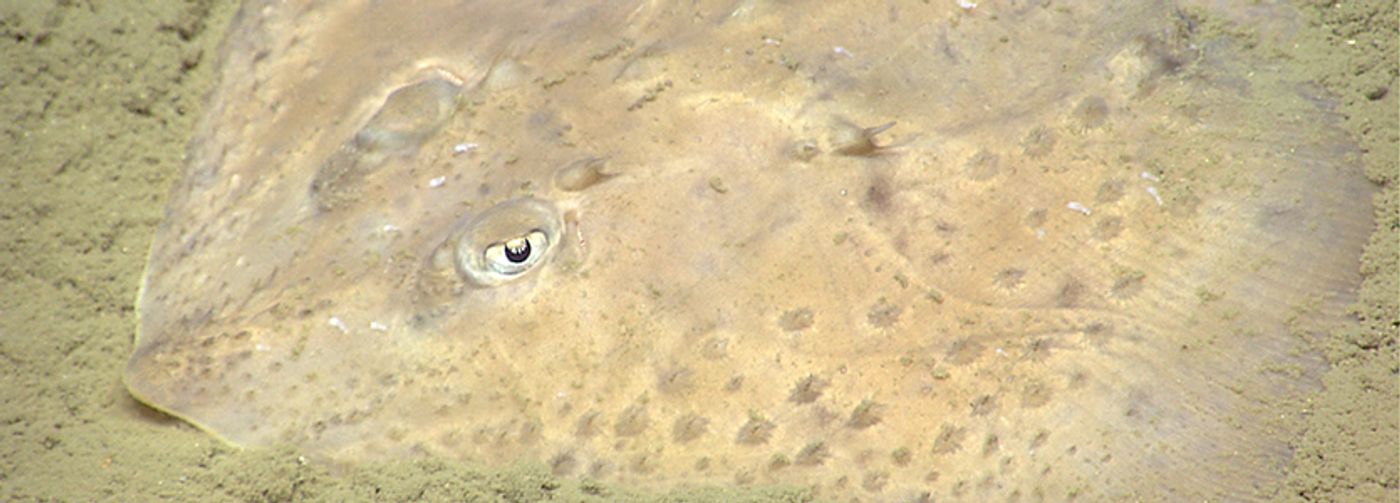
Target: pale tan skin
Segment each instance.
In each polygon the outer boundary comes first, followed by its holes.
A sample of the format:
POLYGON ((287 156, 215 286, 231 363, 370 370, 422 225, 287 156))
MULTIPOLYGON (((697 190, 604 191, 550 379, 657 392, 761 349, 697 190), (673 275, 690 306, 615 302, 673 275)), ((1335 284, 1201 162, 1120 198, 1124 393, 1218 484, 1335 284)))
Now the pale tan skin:
POLYGON ((1369 190, 1328 114, 1304 92, 1285 110, 1251 110, 1250 89, 1305 85, 1250 62, 1231 37, 1197 34, 1196 21, 1167 6, 960 9, 954 4, 745 2, 579 6, 363 6, 247 6, 227 45, 225 78, 154 248, 141 303, 142 329, 126 380, 136 397, 241 446, 289 442, 330 463, 429 454, 496 464, 534 459, 563 474, 655 486, 775 483, 813 485, 822 496, 868 499, 1257 498, 1280 477, 1289 420, 1267 412, 1278 393, 1313 387, 1321 362, 1307 344, 1319 326, 1294 322, 1300 312, 1325 322, 1347 304, 1369 212, 1369 190), (502 263, 505 244, 517 259, 530 242, 530 261, 502 263))

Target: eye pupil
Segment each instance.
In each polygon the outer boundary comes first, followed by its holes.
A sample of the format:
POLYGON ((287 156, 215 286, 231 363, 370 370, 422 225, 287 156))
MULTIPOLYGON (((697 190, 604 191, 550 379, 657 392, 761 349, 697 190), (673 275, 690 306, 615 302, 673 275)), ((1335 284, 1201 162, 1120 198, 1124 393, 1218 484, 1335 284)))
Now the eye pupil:
POLYGON ((522 237, 511 240, 505 243, 504 248, 505 256, 510 262, 518 264, 524 262, 530 257, 531 247, 528 239, 522 237))

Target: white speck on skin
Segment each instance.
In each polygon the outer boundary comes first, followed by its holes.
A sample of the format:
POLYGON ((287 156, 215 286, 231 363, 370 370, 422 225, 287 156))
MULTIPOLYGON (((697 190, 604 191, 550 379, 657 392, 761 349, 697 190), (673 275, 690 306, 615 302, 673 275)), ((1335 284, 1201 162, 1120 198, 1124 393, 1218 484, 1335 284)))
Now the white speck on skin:
POLYGON ((372 321, 369 325, 370 329, 374 331, 381 331, 379 332, 387 331, 388 327, 384 324, 377 321, 372 321))
POLYGON ((1092 210, 1083 204, 1079 202, 1075 201, 1071 201, 1065 206, 1069 209, 1083 214, 1087 216, 1091 214, 1092 210))
POLYGON ((480 144, 468 142, 463 143, 460 143, 453 146, 453 151, 454 155, 462 155, 470 153, 478 149, 480 144))
POLYGON ((348 328, 344 322, 338 317, 333 316, 328 320, 328 324, 338 329, 343 333, 348 333, 348 328))
POLYGON ((1144 190, 1153 197, 1155 201, 1158 206, 1163 206, 1163 200, 1160 195, 1157 188, 1154 186, 1149 186, 1144 190))
POLYGON ((399 227, 393 224, 384 224, 381 229, 383 233, 392 233, 397 232, 401 229, 399 227))
POLYGON ((956 0, 959 7, 965 10, 971 10, 977 7, 977 2, 968 0, 956 0))
POLYGON ((832 51, 836 54, 845 56, 849 58, 854 56, 846 49, 842 46, 834 46, 832 51))
POLYGON ((1160 182, 1160 178, 1157 176, 1147 171, 1140 172, 1140 177, 1145 180, 1156 182, 1160 182))
POLYGON ((442 186, 445 184, 446 178, 445 176, 441 176, 434 178, 429 181, 429 188, 437 188, 442 186))
POLYGON ((263 343, 258 343, 254 346, 255 351, 261 352, 265 352, 270 350, 269 346, 263 343))

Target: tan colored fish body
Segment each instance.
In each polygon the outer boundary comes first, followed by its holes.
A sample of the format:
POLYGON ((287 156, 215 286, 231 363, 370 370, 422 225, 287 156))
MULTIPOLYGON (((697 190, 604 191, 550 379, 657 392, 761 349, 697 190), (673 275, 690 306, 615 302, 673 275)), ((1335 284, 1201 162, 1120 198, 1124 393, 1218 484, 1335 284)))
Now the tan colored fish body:
POLYGON ((558 473, 657 487, 697 484, 802 484, 831 497, 875 500, 960 499, 1262 499, 1289 458, 1273 408, 1281 395, 1315 387, 1320 362, 1308 342, 1348 302, 1370 213, 1353 146, 1331 129, 1327 102, 1228 35, 1202 31, 1202 21, 1260 14, 1154 2, 1069 5, 870 2, 425 2, 247 3, 226 46, 224 78, 154 247, 141 301, 141 333, 125 379, 136 397, 241 446, 291 443, 322 459, 345 462, 400 456, 437 456, 493 464, 535 459, 558 473), (1273 109, 1257 107, 1256 95, 1274 96, 1273 109))

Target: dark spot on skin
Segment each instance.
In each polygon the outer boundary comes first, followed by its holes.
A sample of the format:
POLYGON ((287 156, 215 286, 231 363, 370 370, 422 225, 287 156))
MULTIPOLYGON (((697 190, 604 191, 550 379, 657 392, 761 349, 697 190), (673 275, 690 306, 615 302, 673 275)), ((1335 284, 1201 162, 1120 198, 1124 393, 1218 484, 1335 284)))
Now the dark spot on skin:
POLYGON ((519 443, 523 445, 530 445, 534 443, 539 439, 543 426, 540 420, 532 419, 522 423, 519 432, 519 443))
POLYGON ((990 456, 996 453, 999 448, 999 437, 994 434, 989 434, 984 442, 982 455, 985 457, 990 456))
POLYGON ((892 461, 898 466, 904 467, 909 465, 912 460, 912 451, 905 447, 901 447, 894 450, 891 454, 892 461))
POLYGON ((893 191, 886 179, 882 177, 876 177, 866 190, 864 199, 861 204, 863 209, 874 213, 881 214, 888 213, 892 206, 892 201, 893 191))
POLYGON ((979 358, 985 348, 979 343, 969 338, 963 338, 953 342, 946 354, 947 362, 954 365, 964 365, 972 362, 979 358))
POLYGON ((1169 213, 1177 217, 1186 218, 1195 216, 1202 202, 1200 198, 1189 191, 1191 189, 1182 189, 1172 193, 1163 193, 1162 196, 1169 203, 1165 205, 1169 213))
POLYGON ((582 438, 588 438, 594 436, 599 432, 602 419, 601 414, 597 412, 588 412, 580 417, 577 422, 575 435, 582 438))
POLYGON ((997 410, 998 406, 997 401, 993 395, 983 395, 971 401, 971 413, 976 416, 985 416, 997 410))
POLYGON ((1109 109, 1105 100, 1101 97, 1094 96, 1084 98, 1076 107, 1073 113, 1073 119, 1076 125, 1082 130, 1088 130, 1097 128, 1101 126, 1106 122, 1109 115, 1109 109))
POLYGON ((814 402, 822 395, 823 391, 829 384, 829 382, 814 375, 809 375, 798 382, 794 387, 789 396, 789 401, 798 404, 808 404, 814 402))
POLYGON ((628 466, 629 471, 636 474, 648 474, 654 471, 655 467, 655 463, 652 454, 645 452, 637 454, 629 463, 628 466))
POLYGON ((1100 241, 1108 241, 1120 235, 1122 230, 1122 218, 1114 216, 1100 219, 1094 226, 1093 234, 1095 238, 1100 241))
POLYGON ((744 376, 742 375, 733 376, 728 382, 727 380, 724 390, 728 392, 733 392, 738 391, 742 388, 744 381, 744 376))
POLYGON ((608 462, 601 460, 597 460, 591 464, 588 470, 588 476, 595 479, 600 479, 608 477, 612 471, 612 467, 608 462))
POLYGON ((1048 213, 1046 209, 1042 208, 1037 208, 1029 211, 1024 219, 1025 225, 1033 230, 1041 228, 1045 225, 1048 213))
POLYGON ((889 479, 889 473, 885 471, 873 471, 866 473, 862 481, 862 488, 870 492, 879 492, 883 490, 889 479))
POLYGON ((1104 182, 1100 185, 1095 197, 1096 202, 1102 204, 1110 204, 1119 201, 1125 194, 1125 183, 1121 180, 1110 180, 1104 182))
POLYGON ((1037 381, 1033 381, 1025 384, 1021 392, 1021 407, 1031 409, 1038 408, 1047 404, 1053 397, 1053 391, 1043 383, 1037 381))
POLYGON ((957 451, 961 448, 961 444, 966 436, 966 429, 945 424, 940 429, 933 442, 932 453, 937 455, 952 453, 957 451))
POLYGON ((898 320, 903 310, 900 306, 889 304, 886 300, 882 298, 872 307, 868 313, 867 318, 868 323, 877 328, 888 328, 894 325, 898 320))
POLYGON ((1115 298, 1122 299, 1130 298, 1138 293, 1142 288, 1145 277, 1145 274, 1139 271, 1122 271, 1118 276, 1111 288, 1110 295, 1115 298))
POLYGON ((746 470, 735 471, 734 481, 735 485, 741 486, 745 486, 753 483, 756 477, 754 473, 750 470, 746 470))
POLYGON ((1053 152, 1056 142, 1056 137, 1053 131, 1043 126, 1037 126, 1030 130, 1022 141, 1023 154, 1030 158, 1035 159, 1043 157, 1053 152))
POLYGON ((1026 345, 1026 359, 1033 361, 1043 361, 1050 358, 1050 351, 1055 344, 1048 339, 1036 339, 1030 341, 1029 345, 1026 345))
POLYGON ((645 404, 634 404, 623 411, 617 420, 614 426, 614 432, 616 436, 623 437, 629 437, 637 435, 645 431, 649 425, 649 419, 645 404))
POLYGON ((770 459, 768 463, 768 470, 771 472, 780 470, 789 466, 793 463, 791 461, 786 455, 780 454, 774 454, 770 459))
POLYGON ((702 436, 707 433, 709 424, 708 419, 695 413, 688 413, 676 419, 672 428, 672 438, 675 443, 682 444, 692 441, 702 436))
POLYGON ((853 410, 846 424, 848 428, 857 429, 865 429, 880 423, 882 419, 881 414, 883 407, 869 400, 864 400, 853 410))
POLYGON ((572 452, 561 452, 553 457, 549 462, 550 470, 553 475, 558 476, 569 476, 578 468, 578 461, 572 452))
POLYGON ((1086 372, 1078 371, 1071 374, 1069 379, 1067 388, 1073 390, 1081 389, 1089 383, 1089 376, 1086 372))
POLYGON ((799 466, 816 466, 822 464, 829 455, 829 450, 824 442, 817 441, 808 444, 801 449, 794 458, 794 463, 799 466))
POLYGON ((742 445, 747 445, 752 446, 764 444, 768 441, 776 427, 774 423, 758 415, 750 415, 748 421, 739 428, 736 437, 736 443, 742 445))
POLYGON ((778 321, 780 327, 787 331, 799 331, 810 327, 814 322, 814 314, 809 308, 800 308, 787 311, 782 314, 778 321))
POLYGON ((682 367, 663 370, 657 374, 657 387, 660 392, 667 394, 677 394, 682 395, 691 391, 694 386, 694 373, 689 367, 682 367))
POLYGON ((1109 337, 1113 335, 1115 331, 1114 325, 1108 322, 1102 321, 1096 321, 1089 324, 1083 328, 1084 334, 1095 337, 1109 337))
POLYGON ((986 181, 998 175, 1000 171, 999 155, 986 150, 980 150, 966 160, 964 167, 964 173, 971 179, 975 181, 986 181))
POLYGON ((1048 439, 1049 434, 1048 431, 1042 430, 1035 435, 1029 444, 1029 448, 1033 450, 1041 447, 1045 444, 1048 439))
POLYGON ((997 273, 994 282, 1001 289, 1010 291, 1019 288, 1023 283, 1023 279, 1026 273, 1025 269, 1013 268, 1007 268, 997 273))
POLYGON ((1075 279, 1070 278, 1066 280, 1061 286, 1055 297, 1055 306, 1062 308, 1067 308, 1074 307, 1078 304, 1086 289, 1082 283, 1075 279))

